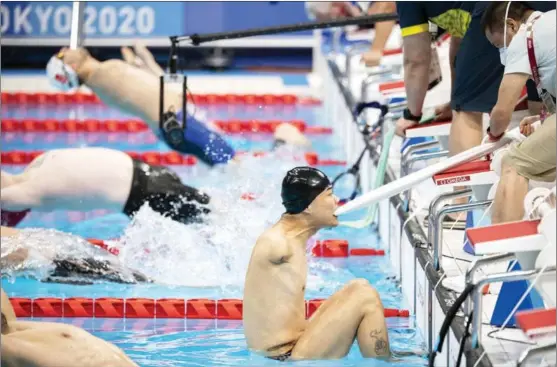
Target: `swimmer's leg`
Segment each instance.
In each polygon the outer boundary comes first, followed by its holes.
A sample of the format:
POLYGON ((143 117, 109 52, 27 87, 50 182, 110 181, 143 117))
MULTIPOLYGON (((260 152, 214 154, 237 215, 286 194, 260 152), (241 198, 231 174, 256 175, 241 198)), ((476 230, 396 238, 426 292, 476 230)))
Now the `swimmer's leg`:
POLYGON ((334 359, 341 358, 347 355, 356 337, 361 352, 364 357, 386 357, 390 356, 390 350, 387 329, 384 316, 383 306, 377 292, 366 280, 357 279, 350 282, 326 301, 309 321, 306 329, 292 351, 291 359, 334 359))

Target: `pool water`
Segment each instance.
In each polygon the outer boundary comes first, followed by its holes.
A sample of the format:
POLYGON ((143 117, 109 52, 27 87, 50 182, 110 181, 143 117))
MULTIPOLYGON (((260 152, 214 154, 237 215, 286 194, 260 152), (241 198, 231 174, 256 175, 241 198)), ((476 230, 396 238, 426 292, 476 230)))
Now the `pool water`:
MULTIPOLYGON (((262 158, 249 158, 242 165, 211 170, 202 166, 173 168, 185 183, 208 191, 220 204, 219 211, 205 227, 187 227, 169 220, 144 207, 132 222, 124 214, 104 211, 83 213, 59 211, 51 213, 30 213, 19 226, 53 228, 88 238, 117 239, 115 244, 122 249, 120 256, 125 263, 157 279, 157 284, 126 285, 105 283, 83 286, 43 283, 31 278, 2 278, 2 286, 9 296, 28 297, 81 297, 212 298, 242 298, 243 281, 252 247, 261 231, 280 216, 280 182, 284 172, 298 163, 292 160, 280 161, 273 156, 262 158), (237 200, 242 192, 254 192, 265 199, 264 203, 237 200), (150 251, 149 257, 144 256, 146 249, 150 251)), ((140 366, 263 366, 281 363, 253 355, 247 350, 240 321, 139 319, 62 319, 58 321, 77 325, 120 347, 140 366)), ((360 277, 368 279, 378 290, 386 308, 407 308, 398 283, 393 279, 388 256, 334 259, 311 258, 306 298, 326 298, 352 279, 360 277)), ((18 133, 1 134, 2 150, 44 150, 67 147, 99 146, 128 151, 169 151, 168 147, 150 132, 132 134, 100 133, 18 133)), ((319 106, 260 107, 223 106, 199 107, 212 119, 304 120, 308 126, 332 126, 319 106)), ((132 118, 118 111, 102 106, 77 106, 39 107, 4 105, 2 111, 3 118, 112 119, 132 118)), ((392 351, 397 352, 419 352, 424 350, 422 338, 411 317, 387 319, 392 351)), ((388 362, 362 359, 355 342, 349 356, 339 361, 296 362, 302 366, 424 366, 427 360, 419 356, 395 358, 388 362)), ((320 231, 316 239, 339 238, 347 239, 352 247, 384 247, 373 228, 361 230, 337 228, 320 231)), ((333 135, 310 135, 313 150, 323 158, 343 159, 343 149, 333 135)), ((269 150, 272 137, 259 135, 232 135, 227 137, 237 150, 254 151, 269 150)), ((346 167, 319 167, 332 178, 346 167)), ((335 188, 339 196, 346 196, 351 186, 335 188)), ((16 173, 24 168, 19 166, 3 166, 3 170, 16 173)))

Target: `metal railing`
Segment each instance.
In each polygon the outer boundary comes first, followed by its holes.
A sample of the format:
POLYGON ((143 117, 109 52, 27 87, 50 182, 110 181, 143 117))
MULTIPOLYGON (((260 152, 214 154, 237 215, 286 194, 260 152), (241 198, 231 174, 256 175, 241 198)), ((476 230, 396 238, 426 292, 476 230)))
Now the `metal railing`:
MULTIPOLYGON (((478 348, 481 343, 482 310, 482 290, 485 285, 498 282, 509 282, 521 280, 529 280, 534 278, 541 273, 541 270, 514 271, 505 273, 498 273, 486 275, 480 280, 476 282, 472 295, 474 306, 474 318, 472 322, 472 348, 478 348)), ((542 270, 544 274, 551 273, 556 273, 556 266, 549 266, 542 270)))

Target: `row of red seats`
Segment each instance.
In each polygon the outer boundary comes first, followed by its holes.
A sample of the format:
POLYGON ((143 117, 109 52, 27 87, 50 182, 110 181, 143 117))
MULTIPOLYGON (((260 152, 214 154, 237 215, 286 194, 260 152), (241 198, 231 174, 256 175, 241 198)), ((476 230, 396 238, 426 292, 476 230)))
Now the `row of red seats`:
MULTIPOLYGON (((1 122, 1 131, 6 132, 106 132, 134 133, 149 130, 148 125, 142 121, 137 119, 119 120, 109 120, 87 119, 83 120, 67 119, 3 119, 1 122)), ((332 133, 332 129, 327 127, 315 127, 307 126, 303 120, 293 120, 289 121, 271 120, 267 121, 261 120, 238 120, 218 120, 214 122, 217 127, 226 133, 232 134, 251 133, 273 133, 277 126, 285 122, 294 125, 301 131, 307 134, 328 134, 332 133)))
MULTIPOLYGON (((292 105, 296 104, 309 105, 317 105, 321 103, 318 99, 308 97, 304 98, 289 94, 196 94, 194 95, 188 95, 188 100, 200 105, 223 104, 265 105, 292 105)), ((95 104, 102 102, 96 95, 88 93, 40 93, 18 92, 2 92, 1 96, 2 100, 2 104, 95 104)))
MULTIPOLYGON (((219 300, 207 299, 192 299, 170 298, 160 299, 138 298, 86 298, 82 297, 68 298, 27 298, 11 297, 10 301, 17 317, 69 317, 124 318, 176 318, 199 319, 242 320, 243 302, 239 299, 223 299, 219 300)), ((321 306, 324 300, 320 299, 306 300, 306 314, 308 318, 321 306)), ((384 308, 384 317, 409 317, 409 311, 384 308)))

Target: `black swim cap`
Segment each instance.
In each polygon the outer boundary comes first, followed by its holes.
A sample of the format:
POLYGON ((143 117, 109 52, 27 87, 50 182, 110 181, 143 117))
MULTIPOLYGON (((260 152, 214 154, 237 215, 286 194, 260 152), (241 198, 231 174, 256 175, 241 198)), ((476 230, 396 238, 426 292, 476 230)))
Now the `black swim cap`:
POLYGON ((281 195, 284 206, 288 214, 298 214, 305 210, 313 201, 317 196, 331 186, 329 179, 323 172, 311 167, 296 167, 288 172, 282 182, 282 190, 281 195))

